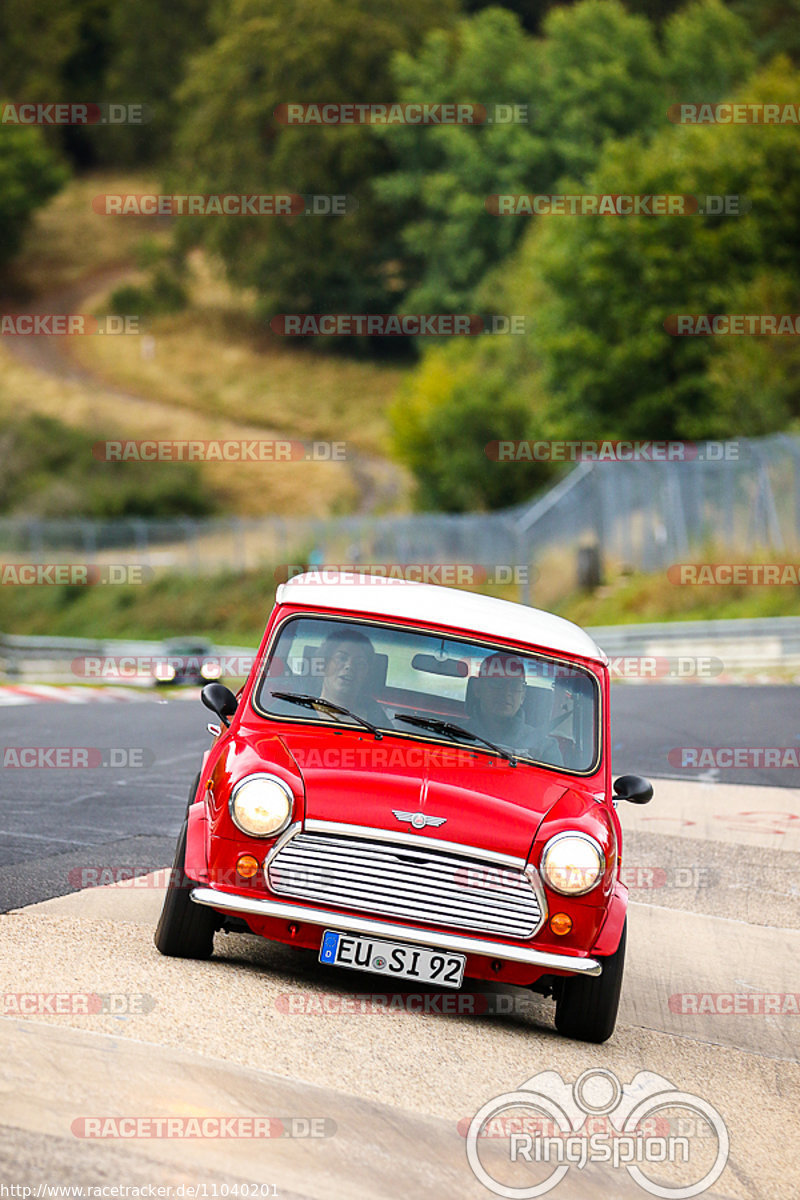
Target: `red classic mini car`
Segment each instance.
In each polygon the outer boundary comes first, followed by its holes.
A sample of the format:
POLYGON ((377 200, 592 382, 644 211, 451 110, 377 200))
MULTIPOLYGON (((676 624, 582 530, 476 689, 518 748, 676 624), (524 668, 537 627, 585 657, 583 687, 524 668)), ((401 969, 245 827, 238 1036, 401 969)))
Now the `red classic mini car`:
POLYGON ((610 782, 609 673, 605 656, 583 630, 563 619, 525 606, 444 587, 319 570, 283 583, 248 680, 237 696, 217 682, 203 688, 203 701, 222 721, 192 791, 155 940, 163 955, 208 958, 218 930, 240 930, 317 952, 320 963, 358 969, 389 979, 458 989, 465 977, 525 986, 555 998, 555 1027, 567 1036, 599 1043, 613 1033, 623 972, 627 891, 620 879, 621 831, 616 809, 618 798, 645 804, 653 795, 648 781, 632 775, 610 782))

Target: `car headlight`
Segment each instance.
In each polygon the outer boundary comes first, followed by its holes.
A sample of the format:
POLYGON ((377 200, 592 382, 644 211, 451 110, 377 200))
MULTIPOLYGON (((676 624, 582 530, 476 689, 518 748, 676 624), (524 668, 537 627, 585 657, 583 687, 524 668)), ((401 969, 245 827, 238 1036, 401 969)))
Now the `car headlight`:
POLYGON ((175 668, 168 662, 164 661, 156 663, 155 668, 155 674, 157 679, 167 682, 175 678, 176 674, 175 668))
POLYGON ((220 678, 221 674, 220 664, 215 662, 204 662, 200 667, 200 674, 202 678, 210 680, 215 680, 220 678))
POLYGON ((293 796, 287 784, 273 776, 261 774, 247 777, 234 786, 230 802, 230 810, 233 821, 241 831, 251 836, 260 837, 271 836, 285 828, 291 817, 293 805, 293 796))
POLYGON ((590 891, 597 883, 603 874, 604 860, 602 851, 598 843, 586 834, 572 833, 562 833, 554 836, 545 846, 541 860, 541 873, 546 883, 561 894, 576 896, 590 891))

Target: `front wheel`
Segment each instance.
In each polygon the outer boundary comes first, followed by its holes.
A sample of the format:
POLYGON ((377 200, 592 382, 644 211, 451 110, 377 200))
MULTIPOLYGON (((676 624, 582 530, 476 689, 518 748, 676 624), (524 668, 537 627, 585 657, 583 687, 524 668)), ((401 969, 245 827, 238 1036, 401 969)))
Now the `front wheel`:
POLYGON ((209 959, 213 953, 213 938, 217 923, 213 910, 193 903, 190 898, 190 891, 197 884, 185 875, 184 868, 188 822, 185 820, 182 827, 161 914, 154 936, 155 945, 162 955, 186 958, 209 959))
POLYGON ((624 967, 627 925, 626 920, 617 950, 611 956, 598 958, 602 965, 602 974, 598 976, 575 977, 563 980, 556 999, 555 1025, 558 1032, 567 1037, 589 1042, 600 1043, 608 1039, 614 1031, 619 1003, 624 967))

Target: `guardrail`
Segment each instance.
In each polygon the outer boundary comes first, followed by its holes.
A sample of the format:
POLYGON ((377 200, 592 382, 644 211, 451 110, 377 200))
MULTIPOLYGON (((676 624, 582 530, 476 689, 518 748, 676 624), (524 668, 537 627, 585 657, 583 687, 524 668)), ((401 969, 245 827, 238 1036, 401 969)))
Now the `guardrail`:
MULTIPOLYGON (((338 564, 474 564, 487 567, 540 569, 546 557, 594 545, 603 561, 651 573, 687 561, 710 545, 724 552, 725 561, 786 553, 789 562, 800 549, 800 435, 776 434, 764 438, 697 444, 688 458, 671 461, 581 461, 543 494, 509 509, 484 513, 366 514, 320 518, 298 516, 120 519, 0 517, 0 563, 78 563, 100 568, 123 567, 200 575, 215 571, 269 570, 299 563, 338 564)), ((498 462, 493 469, 514 475, 514 462, 498 462)), ((523 599, 536 599, 536 585, 523 599)))
POLYGON ((800 617, 734 619, 707 621, 680 621, 665 623, 619 626, 595 627, 587 630, 611 659, 629 656, 678 659, 705 656, 721 661, 723 677, 765 674, 778 669, 790 674, 800 672, 800 617))
MULTIPOLYGON (((52 683, 127 683, 133 686, 152 686, 155 681, 151 672, 136 673, 136 663, 152 664, 169 656, 164 641, 139 641, 116 639, 91 639, 60 637, 40 637, 20 635, 0 635, 0 674, 10 680, 27 680, 52 683), (97 673, 76 669, 76 662, 93 658, 111 665, 111 670, 101 668, 97 673)), ((209 645, 208 654, 231 662, 235 660, 245 668, 258 651, 253 647, 209 645)), ((238 673, 230 671, 230 677, 238 673)))
MULTIPOLYGON (((703 621, 680 621, 665 623, 593 627, 586 630, 613 661, 628 656, 671 658, 707 656, 721 661, 725 678, 739 673, 756 674, 779 670, 800 673, 800 617, 703 621)), ((35 678, 43 682, 80 682, 72 666, 76 659, 93 656, 117 660, 126 657, 137 659, 165 657, 164 641, 144 641, 0 635, 0 672, 11 678, 35 678)), ((252 661, 256 647, 213 645, 208 653, 230 660, 252 661)), ((125 682, 116 678, 107 682, 125 682)))

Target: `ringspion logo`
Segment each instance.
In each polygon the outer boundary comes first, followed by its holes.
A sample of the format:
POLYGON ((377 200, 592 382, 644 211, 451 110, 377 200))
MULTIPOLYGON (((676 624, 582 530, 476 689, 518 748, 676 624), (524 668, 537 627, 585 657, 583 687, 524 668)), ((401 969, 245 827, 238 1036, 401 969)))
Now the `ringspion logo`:
MULTIPOLYGON (((726 1165, 730 1147, 728 1131, 722 1116, 710 1103, 696 1095, 679 1091, 668 1079, 649 1071, 640 1071, 629 1084, 623 1084, 611 1070, 590 1067, 571 1085, 556 1070, 543 1071, 523 1083, 514 1091, 490 1099, 474 1116, 466 1132, 467 1159, 475 1176, 491 1194, 513 1200, 526 1200, 552 1192, 571 1170, 577 1174, 588 1166, 618 1173, 623 1170, 646 1193, 669 1200, 686 1200, 707 1190, 718 1180, 726 1165)), ((613 1195, 606 1173, 603 1191, 613 1195)))

